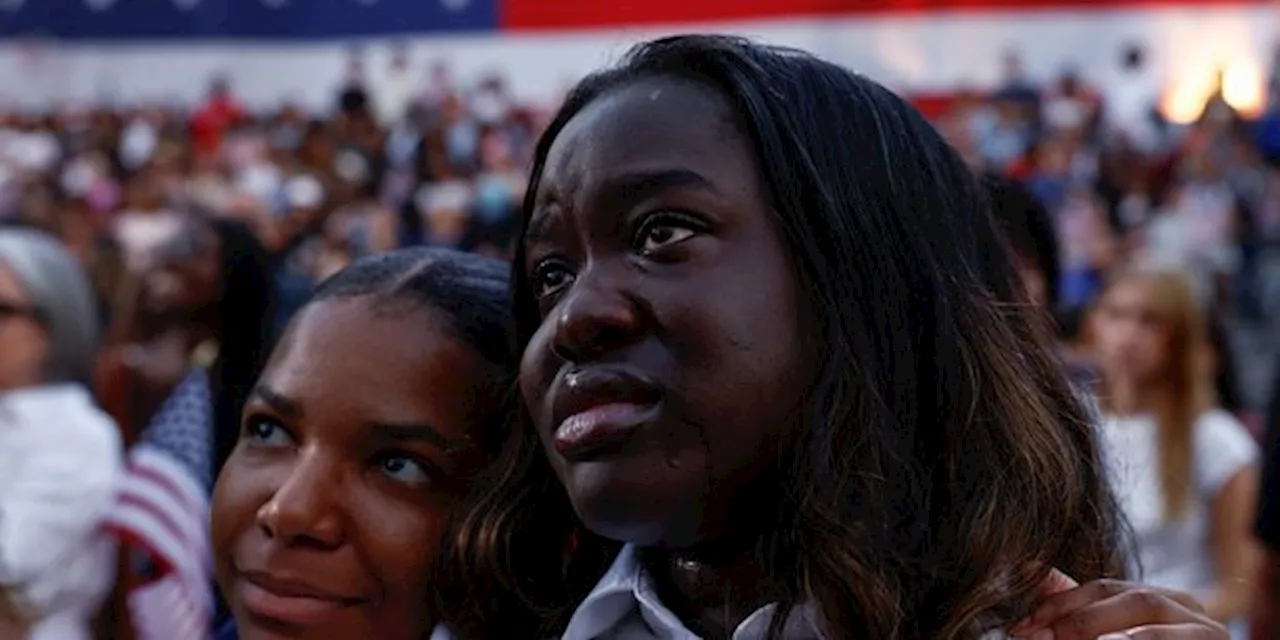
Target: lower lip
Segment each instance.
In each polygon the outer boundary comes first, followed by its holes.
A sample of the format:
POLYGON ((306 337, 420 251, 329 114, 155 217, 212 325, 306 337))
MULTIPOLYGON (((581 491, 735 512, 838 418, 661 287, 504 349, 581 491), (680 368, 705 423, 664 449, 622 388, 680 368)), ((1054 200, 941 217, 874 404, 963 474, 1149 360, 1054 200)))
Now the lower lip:
POLYGON ((645 405, 630 403, 613 403, 593 408, 565 419, 559 426, 554 435, 554 447, 566 459, 580 461, 600 456, 618 449, 651 418, 658 408, 657 404, 645 405))
POLYGON ((306 597, 283 596, 267 590, 251 582, 245 581, 241 585, 240 594, 243 604, 251 614, 262 618, 294 625, 306 625, 321 622, 333 613, 347 607, 348 603, 336 600, 306 597))

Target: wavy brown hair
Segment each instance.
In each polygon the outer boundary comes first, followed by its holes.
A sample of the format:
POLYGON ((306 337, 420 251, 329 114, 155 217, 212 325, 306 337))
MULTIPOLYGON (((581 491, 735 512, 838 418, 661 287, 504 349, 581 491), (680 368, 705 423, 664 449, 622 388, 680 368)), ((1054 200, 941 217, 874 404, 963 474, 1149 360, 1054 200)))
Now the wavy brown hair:
MULTIPOLYGON (((1029 612, 1039 583, 1054 566, 1082 581, 1120 574, 1117 510, 1102 475, 1093 427, 1050 351, 1048 320, 1026 303, 977 179, 921 115, 882 86, 807 54, 714 35, 658 39, 635 48, 619 66, 586 78, 573 90, 538 144, 524 213, 528 216, 549 148, 568 121, 599 97, 638 80, 667 75, 697 82, 725 97, 754 152, 805 306, 801 334, 812 336, 817 354, 799 428, 787 432, 771 470, 784 486, 760 499, 762 512, 776 514, 757 544, 784 608, 811 601, 827 637, 969 639, 1029 612)), ((605 569, 617 546, 583 530, 542 452, 527 415, 523 415, 494 474, 471 510, 462 515, 442 560, 438 605, 446 620, 464 637, 554 636, 605 569)), ((522 351, 541 322, 524 270, 521 246, 512 272, 518 348, 522 351)), ((777 615, 770 635, 777 638, 784 615, 777 615)))

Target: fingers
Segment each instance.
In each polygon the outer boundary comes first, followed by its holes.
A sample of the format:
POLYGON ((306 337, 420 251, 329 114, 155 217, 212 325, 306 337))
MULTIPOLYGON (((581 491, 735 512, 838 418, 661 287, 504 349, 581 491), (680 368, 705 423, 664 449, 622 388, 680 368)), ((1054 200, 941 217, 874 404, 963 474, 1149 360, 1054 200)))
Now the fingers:
POLYGON ((1227 637, 1223 627, 1205 617, 1201 606, 1187 594, 1111 580, 1101 580, 1049 596, 1030 618, 1011 629, 1010 633, 1018 638, 1092 639, 1117 632, 1146 634, 1132 637, 1165 638, 1227 637), (1179 632, 1172 636, 1158 635, 1174 628, 1179 632))
MULTIPOLYGON (((1056 593, 1045 598, 1037 609, 1019 629, 1046 627, 1051 622, 1091 605, 1122 595, 1126 595, 1123 605, 1135 607, 1141 615, 1158 614, 1173 606, 1184 615, 1203 614, 1203 608, 1190 594, 1140 585, 1116 580, 1097 580, 1066 591, 1056 593)), ((1167 620, 1153 618, 1143 618, 1136 621, 1132 627, 1140 624, 1163 623, 1167 620)))
POLYGON ((1118 633, 1101 636, 1098 640, 1217 640, 1229 637, 1225 628, 1220 625, 1202 623, 1197 624, 1150 625, 1128 630, 1122 633, 1118 633))
POLYGON ((1049 596, 1074 589, 1080 586, 1079 583, 1055 567, 1037 587, 1037 592, 1042 596, 1049 596))

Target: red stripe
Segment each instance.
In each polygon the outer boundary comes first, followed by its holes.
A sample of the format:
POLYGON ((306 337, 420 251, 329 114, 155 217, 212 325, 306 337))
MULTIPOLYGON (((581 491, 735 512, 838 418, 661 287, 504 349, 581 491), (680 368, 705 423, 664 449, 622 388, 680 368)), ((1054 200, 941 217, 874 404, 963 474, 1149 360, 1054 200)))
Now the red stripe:
POLYGON ((148 553, 151 558, 156 562, 158 574, 155 579, 144 584, 152 584, 156 581, 174 574, 174 567, 170 562, 155 550, 150 541, 140 535, 131 529, 126 529, 114 524, 108 523, 103 526, 106 531, 130 546, 138 548, 148 553))
POLYGON ((1146 8, 1267 6, 1272 0, 700 0, 554 0, 506 0, 500 3, 500 24, 503 29, 526 30, 645 26, 817 16, 893 14, 915 14, 931 12, 993 10, 1102 10, 1130 8, 1146 8))

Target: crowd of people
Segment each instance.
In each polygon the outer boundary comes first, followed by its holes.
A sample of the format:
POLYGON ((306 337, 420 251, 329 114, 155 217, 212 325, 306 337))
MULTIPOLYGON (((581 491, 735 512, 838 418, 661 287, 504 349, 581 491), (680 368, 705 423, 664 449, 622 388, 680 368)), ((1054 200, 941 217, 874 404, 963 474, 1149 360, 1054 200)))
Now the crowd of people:
MULTIPOLYGON (((931 125, 891 93, 828 63, 724 38, 685 38, 649 44, 617 68, 583 81, 553 110, 521 104, 498 76, 458 80, 440 63, 424 75, 404 52, 376 74, 355 54, 327 113, 249 111, 222 79, 196 108, 80 109, 0 114, 0 638, 148 638, 146 587, 171 574, 195 609, 211 572, 221 588, 198 625, 234 637, 448 638, 452 637, 975 638, 1007 628, 1013 637, 1091 638, 1154 624, 1132 637, 1248 637, 1252 607, 1265 612, 1267 560, 1254 523, 1270 509, 1263 487, 1264 404, 1241 393, 1230 335, 1238 326, 1269 326, 1280 312, 1261 274, 1280 237, 1280 99, 1260 117, 1244 117, 1216 94, 1193 125, 1162 119, 1155 96, 1101 96, 1075 71, 1044 87, 1023 76, 1011 54, 1003 87, 959 99, 931 125), (211 571, 139 539, 125 513, 143 500, 121 489, 145 462, 133 453, 161 450, 190 474, 191 499, 212 512, 211 571)), ((1143 51, 1132 49, 1122 62, 1139 74, 1143 51)), ((1254 616, 1254 638, 1266 638, 1268 616, 1254 616)))

